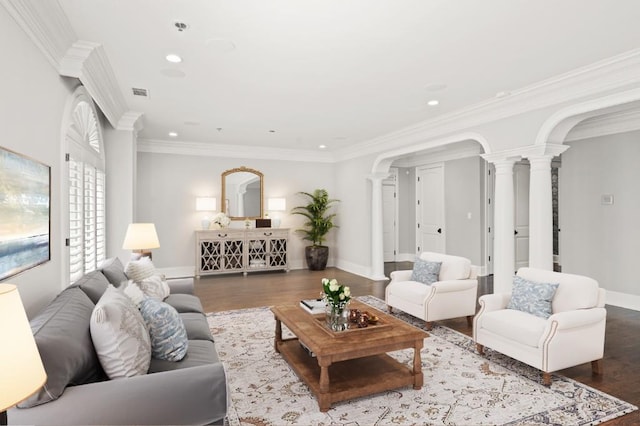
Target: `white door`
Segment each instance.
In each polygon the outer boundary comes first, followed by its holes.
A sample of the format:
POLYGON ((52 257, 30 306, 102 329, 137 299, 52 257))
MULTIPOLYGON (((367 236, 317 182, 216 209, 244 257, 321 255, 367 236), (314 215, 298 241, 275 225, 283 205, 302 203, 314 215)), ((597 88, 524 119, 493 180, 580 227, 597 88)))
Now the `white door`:
POLYGON ((529 197, 530 167, 528 162, 523 162, 514 164, 514 190, 515 212, 514 224, 515 228, 515 271, 519 268, 528 266, 529 262, 529 197))
POLYGON ((416 175, 416 193, 417 205, 416 216, 417 222, 416 227, 417 245, 416 249, 418 254, 425 251, 444 253, 445 249, 444 198, 444 168, 442 164, 424 167, 418 169, 416 175))
POLYGON ((392 262, 396 260, 397 234, 397 187, 396 189, 397 175, 392 171, 392 175, 383 181, 382 191, 383 207, 383 238, 384 262, 392 262))

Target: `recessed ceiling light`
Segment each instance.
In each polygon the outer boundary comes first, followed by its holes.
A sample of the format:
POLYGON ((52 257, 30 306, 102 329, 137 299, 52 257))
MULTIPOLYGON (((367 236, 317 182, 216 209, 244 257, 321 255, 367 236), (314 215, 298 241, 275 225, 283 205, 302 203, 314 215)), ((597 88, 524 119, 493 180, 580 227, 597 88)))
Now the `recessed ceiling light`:
POLYGON ((270 128, 269 133, 275 133, 276 131, 272 129, 271 130, 270 128))
POLYGON ((431 100, 426 103, 430 106, 437 106, 439 103, 439 101, 434 99, 435 100, 431 100))
POLYGON ((326 149, 327 147, 326 145, 322 144, 317 147, 320 149, 326 149))
POLYGON ((172 132, 174 131, 170 132, 167 134, 171 137, 177 137, 178 135, 178 133, 176 132, 172 132))
POLYGON ((182 62, 182 58, 179 55, 175 54, 169 54, 165 57, 167 61, 174 63, 178 63, 182 62))

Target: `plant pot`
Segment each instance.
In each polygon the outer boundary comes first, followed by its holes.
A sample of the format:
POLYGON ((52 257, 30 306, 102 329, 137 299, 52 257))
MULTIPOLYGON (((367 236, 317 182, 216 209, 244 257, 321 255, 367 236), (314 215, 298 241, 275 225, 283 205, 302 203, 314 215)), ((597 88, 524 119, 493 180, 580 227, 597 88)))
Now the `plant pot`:
POLYGON ((306 246, 305 249, 305 255, 307 264, 309 270, 324 270, 327 264, 329 251, 329 246, 306 246))

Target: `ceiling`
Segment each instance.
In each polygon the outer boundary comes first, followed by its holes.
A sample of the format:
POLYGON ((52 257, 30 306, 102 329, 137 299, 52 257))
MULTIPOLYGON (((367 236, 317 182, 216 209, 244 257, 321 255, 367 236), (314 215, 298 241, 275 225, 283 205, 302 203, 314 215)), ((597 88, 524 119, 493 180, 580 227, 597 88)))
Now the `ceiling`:
POLYGON ((508 92, 640 47, 640 3, 636 0, 537 0, 231 0, 126 0, 58 0, 79 39, 102 44, 129 110, 143 112, 143 128, 138 137, 150 141, 191 142, 253 147, 290 149, 335 151, 364 144, 371 139, 496 97, 509 96, 508 92), (182 63, 169 63, 164 57, 171 52, 182 56, 182 63), (147 89, 148 97, 133 96, 132 88, 147 89), (179 32, 175 22, 185 23, 188 28, 179 32), (438 106, 428 106, 429 100, 439 100, 438 106))

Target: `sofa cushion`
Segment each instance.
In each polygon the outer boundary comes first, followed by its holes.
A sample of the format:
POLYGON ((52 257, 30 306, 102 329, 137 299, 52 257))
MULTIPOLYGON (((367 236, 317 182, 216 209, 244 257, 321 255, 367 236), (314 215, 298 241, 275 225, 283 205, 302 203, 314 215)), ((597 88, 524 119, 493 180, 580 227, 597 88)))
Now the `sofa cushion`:
POLYGON ((488 312, 482 315, 481 322, 478 326, 503 338, 517 342, 530 347, 538 347, 542 333, 543 333, 547 324, 547 320, 518 310, 505 309, 496 311, 488 312))
POLYGON ((187 334, 189 340, 207 340, 214 341, 209 327, 205 315, 201 313, 180 313, 181 320, 185 326, 187 334))
POLYGON ((405 301, 414 303, 417 305, 422 305, 427 295, 434 289, 431 287, 415 281, 405 281, 403 282, 398 282, 390 283, 388 287, 389 294, 401 297, 405 301))
POLYGON ((198 366, 220 362, 213 342, 206 340, 190 340, 186 356, 180 361, 174 362, 152 358, 148 373, 153 373, 158 372, 198 366))
POLYGON ((82 277, 73 284, 72 287, 79 287, 91 300, 95 304, 97 303, 105 291, 109 284, 108 279, 99 271, 92 271, 82 277))
POLYGON ((598 306, 599 290, 599 286, 597 281, 589 277, 532 268, 523 267, 519 269, 517 275, 532 281, 560 283, 552 302, 553 313, 592 308, 598 306))
POLYGON ((176 310, 171 306, 165 303, 152 298, 145 298, 140 304, 139 309, 149 331, 151 343, 152 357, 169 361, 180 361, 186 354, 188 346, 187 332, 180 316, 176 310))
POLYGON ((18 407, 25 408, 49 402, 58 398, 67 386, 88 383, 103 380, 105 376, 93 346, 89 328, 89 322, 94 306, 87 294, 77 287, 73 287, 63 291, 39 314, 29 322, 47 375, 47 380, 43 388, 26 400, 20 403, 18 407))
POLYGON ((151 346, 149 334, 143 319, 138 309, 128 297, 120 290, 116 289, 113 285, 109 286, 92 312, 90 324, 91 336, 101 365, 110 379, 129 377, 147 373, 151 357, 151 346))
POLYGON ((163 301, 174 307, 180 313, 192 312, 195 313, 201 313, 204 311, 200 300, 197 296, 190 294, 171 294, 163 301))
POLYGON ((545 319, 552 315, 552 301, 559 283, 543 283, 527 280, 519 276, 515 276, 513 280, 512 294, 506 309, 513 309, 532 314, 545 319))
POLYGON ((129 279, 134 281, 138 283, 156 273, 154 265, 149 257, 142 257, 142 258, 128 262, 125 268, 125 273, 129 279))
POLYGON ((423 252, 420 256, 421 259, 429 261, 441 262, 439 277, 438 281, 465 279, 469 278, 471 271, 471 263, 469 259, 463 257, 431 252, 423 252))
POLYGON ((428 285, 430 285, 438 281, 439 274, 441 265, 441 262, 436 262, 424 260, 417 257, 414 263, 411 279, 411 281, 416 281, 428 285))
POLYGON ((100 265, 99 270, 103 273, 110 283, 117 287, 129 280, 124 271, 124 267, 122 263, 118 257, 117 257, 107 259, 100 265))

